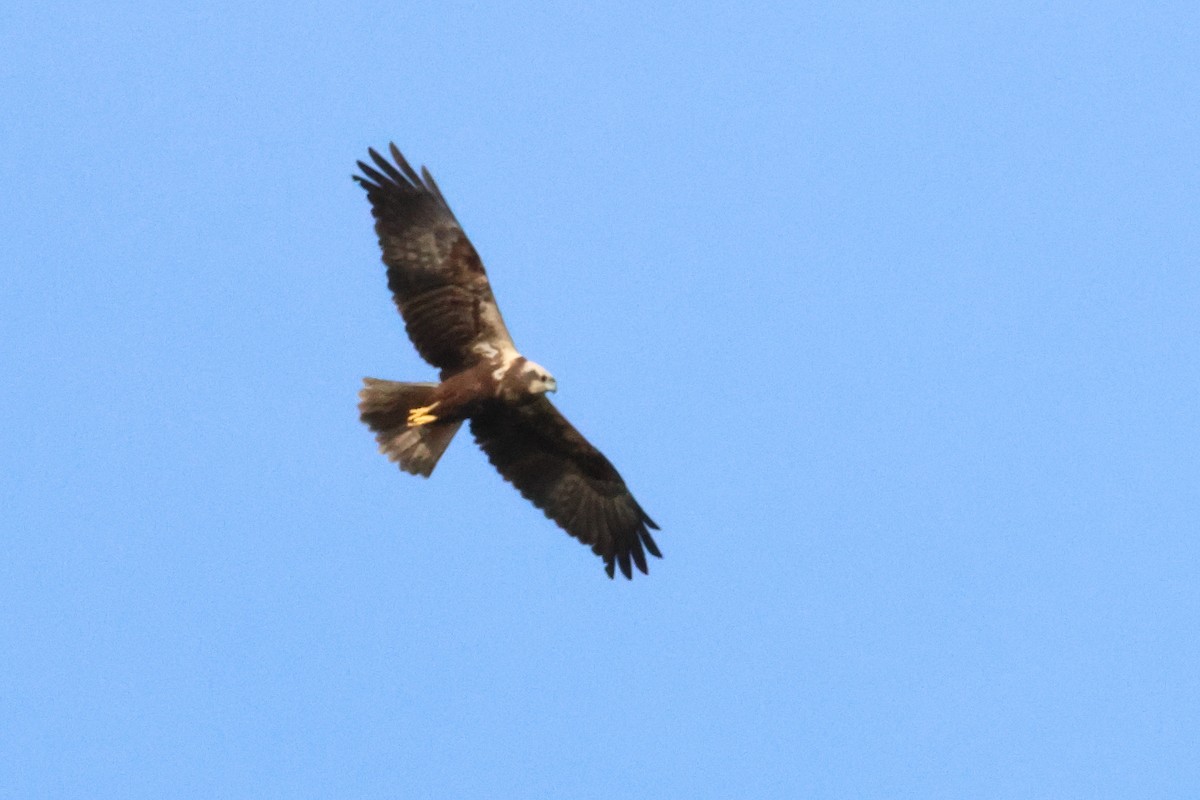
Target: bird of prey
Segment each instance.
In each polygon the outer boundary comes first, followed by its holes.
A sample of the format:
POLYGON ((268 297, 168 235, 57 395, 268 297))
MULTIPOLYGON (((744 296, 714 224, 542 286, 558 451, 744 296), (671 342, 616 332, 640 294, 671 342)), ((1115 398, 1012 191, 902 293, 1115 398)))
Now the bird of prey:
POLYGON ((662 556, 648 529, 659 529, 634 498, 613 465, 569 423, 545 395, 558 387, 549 371, 519 353, 503 321, 482 263, 427 169, 418 174, 392 143, 390 160, 369 148, 372 165, 359 161, 360 175, 352 176, 368 194, 390 289, 417 353, 440 371, 440 383, 405 383, 366 378, 359 394, 361 419, 375 433, 381 452, 406 472, 428 477, 463 422, 469 420, 473 436, 497 471, 550 519, 602 558, 609 578, 618 566, 625 578, 632 578, 631 564, 647 574, 646 554, 662 556))

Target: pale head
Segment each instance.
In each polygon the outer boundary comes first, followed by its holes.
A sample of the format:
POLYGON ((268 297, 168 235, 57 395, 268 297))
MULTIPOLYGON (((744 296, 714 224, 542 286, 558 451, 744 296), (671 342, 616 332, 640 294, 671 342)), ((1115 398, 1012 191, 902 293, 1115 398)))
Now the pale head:
POLYGON ((526 391, 531 394, 537 395, 556 391, 557 385, 553 376, 542 366, 527 359, 521 367, 521 376, 524 380, 526 391))

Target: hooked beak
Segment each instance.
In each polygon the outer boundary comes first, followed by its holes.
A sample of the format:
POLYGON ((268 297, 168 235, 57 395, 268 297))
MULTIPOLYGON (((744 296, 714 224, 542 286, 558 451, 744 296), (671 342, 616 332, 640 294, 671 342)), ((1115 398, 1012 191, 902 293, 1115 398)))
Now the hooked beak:
POLYGON ((551 377, 546 383, 547 391, 553 393, 557 391, 557 383, 555 379, 551 377))

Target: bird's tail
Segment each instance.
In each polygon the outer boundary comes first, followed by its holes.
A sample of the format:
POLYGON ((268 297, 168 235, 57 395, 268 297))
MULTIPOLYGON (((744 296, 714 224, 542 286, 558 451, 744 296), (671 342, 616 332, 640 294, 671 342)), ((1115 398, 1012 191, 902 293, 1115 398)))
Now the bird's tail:
POLYGON ((380 451, 407 472, 428 477, 461 425, 461 421, 446 423, 439 422, 410 426, 409 419, 412 410, 429 406, 438 383, 402 383, 364 377, 364 387, 359 393, 360 419, 375 432, 380 451))

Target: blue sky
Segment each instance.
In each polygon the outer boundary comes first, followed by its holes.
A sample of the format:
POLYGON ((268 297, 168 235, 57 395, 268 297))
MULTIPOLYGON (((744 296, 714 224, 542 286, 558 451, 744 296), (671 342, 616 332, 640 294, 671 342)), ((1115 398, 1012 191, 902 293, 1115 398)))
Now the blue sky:
POLYGON ((5 275, 0 328, 0 520, 0 797, 1001 798, 1195 797, 1200 788, 1200 435, 1200 269, 1200 13, 1193 4, 1017 3, 670 4, 370 3, 9 3, 1 13, 0 246, 5 275), (432 171, 483 257, 517 345, 557 375, 559 407, 613 460, 662 530, 650 577, 610 583, 597 560, 527 505, 462 436, 428 482, 402 474, 380 456, 354 409, 361 376, 429 380, 389 301, 365 197, 349 178, 355 160, 392 140, 432 171))

